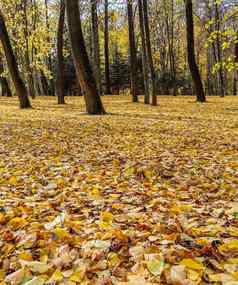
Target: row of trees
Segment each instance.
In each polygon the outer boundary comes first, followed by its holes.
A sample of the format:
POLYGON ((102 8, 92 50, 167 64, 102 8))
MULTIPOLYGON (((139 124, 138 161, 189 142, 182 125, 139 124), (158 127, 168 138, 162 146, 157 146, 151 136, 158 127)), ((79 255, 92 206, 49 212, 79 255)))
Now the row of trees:
POLYGON ((238 9, 236 1, 203 0, 192 3, 192 0, 149 0, 97 1, 60 0, 59 2, 44 0, 44 2, 35 0, 6 0, 0 7, 0 37, 2 44, 0 55, 1 90, 3 95, 10 96, 12 83, 20 100, 20 107, 25 108, 30 107, 29 96, 34 98, 36 94, 52 95, 57 94, 59 104, 64 104, 66 91, 72 83, 67 80, 68 65, 72 64, 71 58, 73 58, 76 80, 79 91, 84 96, 88 113, 101 114, 105 113, 100 97, 103 94, 111 94, 113 90, 113 61, 119 68, 121 61, 117 58, 129 56, 128 70, 130 75, 130 88, 133 102, 137 102, 139 94, 144 94, 144 103, 156 105, 158 93, 171 93, 176 96, 187 81, 192 88, 199 102, 206 102, 206 94, 218 94, 224 97, 232 89, 233 95, 237 95, 238 67, 238 28, 237 21, 238 9), (183 46, 183 39, 186 39, 187 46, 183 46), (198 42, 202 36, 203 46, 198 42))

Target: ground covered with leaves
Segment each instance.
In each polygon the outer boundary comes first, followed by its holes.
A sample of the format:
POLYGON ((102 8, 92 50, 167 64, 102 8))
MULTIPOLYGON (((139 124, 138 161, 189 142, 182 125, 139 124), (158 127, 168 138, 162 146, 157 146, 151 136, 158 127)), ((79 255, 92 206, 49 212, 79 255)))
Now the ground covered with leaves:
POLYGON ((210 98, 208 104, 196 104, 191 97, 178 98, 162 97, 157 107, 129 103, 130 97, 113 97, 103 98, 108 115, 102 117, 85 115, 82 98, 67 98, 67 106, 56 106, 54 98, 35 99, 33 110, 19 110, 16 99, 0 99, 0 284, 27 285, 59 284, 70 285, 80 284, 87 285, 137 285, 170 284, 184 285, 211 284, 238 285, 238 98, 210 98))

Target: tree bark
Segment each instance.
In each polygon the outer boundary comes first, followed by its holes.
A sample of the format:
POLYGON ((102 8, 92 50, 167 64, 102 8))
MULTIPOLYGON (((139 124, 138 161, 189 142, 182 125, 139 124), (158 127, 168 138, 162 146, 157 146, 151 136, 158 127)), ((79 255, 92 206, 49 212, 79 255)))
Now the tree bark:
POLYGON ((143 0, 143 8, 145 32, 146 48, 147 50, 148 62, 150 70, 151 79, 152 85, 152 105, 155 106, 157 105, 157 96, 156 79, 154 65, 153 61, 151 45, 150 34, 149 24, 148 13, 148 7, 147 0, 143 0))
MULTIPOLYGON (((52 58, 50 52, 49 55, 47 59, 47 62, 48 68, 51 73, 52 77, 49 81, 49 85, 48 83, 46 84, 50 86, 48 87, 51 88, 47 90, 47 95, 50 94, 48 95, 54 96, 55 94, 55 86, 54 82, 53 73, 52 58)), ((46 27, 49 33, 50 30, 49 15, 48 1, 50 0, 45 0, 45 19, 46 27)), ((47 41, 49 45, 50 43, 50 37, 47 37, 47 41)))
POLYGON ((100 60, 100 49, 99 40, 98 23, 97 4, 97 0, 91 0, 91 12, 92 28, 93 46, 94 72, 96 80, 98 91, 101 96, 102 93, 101 75, 100 60))
POLYGON ((105 94, 112 94, 111 89, 110 74, 110 70, 109 51, 109 26, 108 7, 108 0, 105 0, 105 17, 104 22, 105 20, 104 27, 104 47, 105 65, 105 94))
POLYGON ((87 112, 90 114, 105 114, 102 102, 100 98, 96 83, 89 60, 85 45, 84 39, 82 31, 81 21, 79 11, 78 0, 66 0, 66 7, 68 23, 69 32, 73 57, 78 80, 80 84, 85 100, 87 112))
POLYGON ((140 31, 141 35, 142 49, 142 55, 143 69, 144 87, 145 91, 144 89, 145 94, 144 101, 145 104, 150 104, 149 82, 148 73, 148 60, 146 46, 146 42, 145 31, 144 20, 143 9, 142 0, 138 0, 139 16, 140 31))
POLYGON ((212 66, 212 49, 210 46, 207 50, 207 94, 209 95, 213 95, 215 94, 214 89, 213 83, 212 66))
POLYGON ((201 78, 198 66, 197 65, 195 57, 194 36, 194 28, 193 11, 193 7, 192 0, 185 0, 186 15, 187 45, 187 50, 188 62, 196 93, 198 103, 199 102, 205 102, 206 98, 201 78))
POLYGON ((216 42, 217 56, 217 62, 221 64, 220 65, 218 72, 220 89, 220 96, 223 97, 226 95, 226 91, 224 75, 224 70, 221 63, 222 63, 222 55, 221 40, 220 31, 221 33, 220 20, 221 22, 220 15, 219 5, 216 1, 215 6, 215 24, 217 36, 216 42))
POLYGON ((131 85, 132 101, 134 102, 138 102, 139 89, 137 83, 138 85, 137 70, 137 55, 135 39, 134 25, 133 16, 133 9, 132 0, 127 0, 127 6, 128 20, 129 36, 129 40, 130 60, 130 67, 131 85))
POLYGON ((65 4, 64 0, 61 0, 60 5, 60 13, 58 25, 57 40, 57 71, 56 88, 58 100, 58 104, 65 104, 64 93, 65 95, 65 69, 63 51, 63 42, 64 44, 63 36, 64 32, 65 12, 65 4))
MULTIPOLYGON (((238 78, 238 66, 235 66, 234 74, 233 85, 233 95, 236 96, 237 96, 238 92, 237 88, 238 78)), ((237 32, 237 36, 236 40, 237 42, 235 44, 234 54, 235 56, 235 64, 238 65, 238 30, 237 32)))
POLYGON ((1 92, 1 96, 12 97, 12 95, 7 79, 2 75, 4 71, 4 69, 1 57, 0 58, 0 78, 1 92))
POLYGON ((31 106, 27 93, 27 90, 25 86, 23 81, 20 76, 16 60, 10 41, 5 23, 5 22, 2 14, 0 10, 0 38, 6 58, 8 66, 16 91, 16 93, 19 99, 20 107, 21 108, 30 108, 31 106))
POLYGON ((28 39, 29 39, 28 19, 27 14, 27 0, 24 0, 23 6, 24 16, 24 22, 25 26, 24 26, 25 44, 25 49, 26 47, 25 54, 25 60, 26 66, 27 78, 28 92, 29 96, 33 99, 35 98, 34 81, 33 77, 33 73, 30 62, 30 55, 28 39))

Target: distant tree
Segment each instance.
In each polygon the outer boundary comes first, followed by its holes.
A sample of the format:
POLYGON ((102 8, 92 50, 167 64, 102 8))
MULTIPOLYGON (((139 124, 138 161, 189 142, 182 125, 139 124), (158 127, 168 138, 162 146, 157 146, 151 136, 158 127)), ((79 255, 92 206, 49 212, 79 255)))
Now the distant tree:
POLYGON ((83 35, 82 30, 81 21, 79 11, 78 0, 66 0, 66 9, 67 13, 68 25, 69 32, 73 57, 78 80, 84 96, 86 105, 87 112, 90 114, 106 114, 101 100, 99 94, 97 87, 96 81, 93 74, 88 55, 86 49, 83 35))
POLYGON ((0 10, 0 38, 6 58, 11 77, 15 87, 16 93, 19 99, 20 104, 20 108, 30 108, 31 106, 27 93, 27 89, 23 81, 20 76, 18 68, 16 59, 12 49, 11 43, 9 37, 2 12, 0 10))
POLYGON ((152 105, 155 106, 157 105, 157 94, 156 79, 154 65, 153 61, 151 45, 150 32, 148 14, 148 5, 147 0, 143 0, 143 13, 144 17, 145 35, 146 46, 148 61, 151 76, 152 88, 152 105))
MULTIPOLYGON (((51 53, 49 53, 47 58, 47 62, 48 70, 50 71, 52 79, 51 77, 49 87, 46 93, 52 96, 56 95, 55 94, 55 87, 53 75, 54 75, 53 68, 52 58, 51 53)), ((50 45, 51 43, 51 39, 49 35, 50 30, 49 13, 49 0, 45 0, 45 22, 46 28, 48 35, 46 41, 47 39, 47 44, 50 45)))
POLYGON ((4 68, 1 56, 0 54, 0 81, 1 91, 1 95, 4 96, 11 97, 12 95, 9 85, 7 80, 3 74, 4 72, 4 68))
MULTIPOLYGON (((219 1, 215 1, 214 3, 215 7, 215 17, 214 17, 216 33, 216 47, 215 45, 216 51, 216 55, 218 63, 222 63, 223 59, 222 48, 221 29, 221 14, 219 1)), ((218 70, 219 87, 220 91, 220 96, 223 97, 226 95, 226 88, 225 83, 224 72, 222 64, 221 64, 218 70)))
POLYGON ((102 92, 102 87, 101 76, 100 57, 100 52, 99 37, 98 24, 99 26, 98 19, 98 1, 96 0, 91 0, 91 17, 92 27, 93 47, 93 62, 94 72, 96 80, 98 91, 101 96, 102 92))
MULTIPOLYGON (((237 90, 238 74, 238 66, 235 66, 234 74, 233 85, 233 95, 236 96, 237 94, 237 90)), ((235 47, 234 52, 235 60, 235 64, 238 65, 238 29, 236 33, 237 34, 236 39, 235 47)))
POLYGON ((142 52, 143 73, 144 81, 144 88, 145 92, 144 103, 146 104, 150 104, 149 82, 148 71, 149 73, 148 64, 148 57, 147 53, 146 42, 145 27, 144 22, 143 5, 142 0, 138 0, 139 16, 139 21, 141 38, 142 52))
POLYGON ((133 9, 132 0, 127 0, 127 7, 128 21, 129 37, 129 41, 130 61, 130 69, 131 85, 132 101, 134 102, 138 102, 139 89, 138 86, 137 67, 137 55, 135 39, 134 25, 133 14, 133 9))
POLYGON ((26 0, 24 0, 22 4, 23 4, 23 17, 24 27, 23 32, 24 30, 25 44, 25 55, 24 53, 26 70, 27 75, 26 76, 28 91, 29 96, 34 99, 35 98, 35 94, 34 83, 33 74, 30 62, 30 58, 29 39, 29 33, 28 18, 27 9, 28 1, 26 0))
POLYGON ((126 55, 126 60, 119 51, 117 45, 114 48, 113 53, 113 57, 111 67, 111 85, 113 92, 113 94, 118 95, 119 95, 121 90, 129 89, 130 85, 130 79, 129 81, 130 76, 129 65, 127 60, 127 56, 126 55))
POLYGON ((111 90, 110 75, 110 70, 109 51, 109 25, 108 6, 108 0, 105 0, 104 6, 105 11, 104 22, 104 48, 105 66, 105 94, 111 94, 111 90))
POLYGON ((56 89, 58 100, 58 104, 65 104, 65 98, 64 100, 65 90, 65 67, 64 63, 63 46, 63 41, 64 43, 63 37, 64 29, 65 9, 65 4, 64 0, 60 0, 60 13, 58 25, 57 40, 57 72, 56 85, 56 89))
POLYGON ((196 62, 195 55, 194 30, 193 9, 193 7, 192 0, 184 0, 185 4, 186 14, 186 20, 187 40, 187 50, 188 62, 196 93, 198 103, 199 102, 205 102, 206 100, 205 93, 202 82, 198 66, 196 62))

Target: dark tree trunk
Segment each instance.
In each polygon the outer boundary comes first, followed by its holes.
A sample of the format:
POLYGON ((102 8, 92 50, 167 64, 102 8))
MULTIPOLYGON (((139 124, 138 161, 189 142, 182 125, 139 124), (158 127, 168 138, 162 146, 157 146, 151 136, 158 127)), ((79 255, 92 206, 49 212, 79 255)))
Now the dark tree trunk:
POLYGON ((187 48, 188 62, 196 93, 198 103, 199 102, 205 102, 206 98, 201 78, 198 66, 197 65, 195 57, 194 38, 194 28, 193 11, 193 7, 192 0, 185 0, 186 15, 186 19, 187 39, 187 48))
POLYGON ((102 102, 100 98, 96 83, 89 60, 85 45, 82 29, 79 11, 78 0, 66 0, 66 7, 69 31, 71 43, 71 47, 76 71, 78 80, 80 84, 85 100, 87 112, 90 114, 105 114, 102 102))
POLYGON ((145 104, 150 104, 149 82, 148 73, 148 60, 146 48, 146 42, 145 31, 144 20, 143 9, 142 0, 138 0, 139 16, 140 31, 141 35, 142 49, 142 54, 143 70, 144 86, 144 90, 145 94, 144 101, 145 104))
MULTIPOLYGON (((215 3, 215 24, 217 35, 216 43, 217 55, 217 61, 218 63, 222 63, 222 55, 221 38, 220 34, 221 30, 220 23, 221 19, 220 18, 220 13, 219 4, 217 3, 215 3)), ((223 97, 226 95, 226 91, 224 74, 224 70, 221 64, 220 67, 218 71, 219 80, 220 90, 220 96, 223 97)))
POLYGON ((91 9, 92 27, 93 47, 93 52, 94 72, 96 80, 98 90, 100 95, 102 94, 101 73, 100 62, 100 51, 99 40, 98 23, 97 4, 97 0, 91 0, 91 9))
MULTIPOLYGON (((233 95, 236 96, 238 92, 237 89, 238 75, 238 71, 236 66, 234 72, 233 87, 233 95)), ((237 37, 235 45, 235 52, 234 50, 235 58, 235 64, 238 64, 238 30, 237 33, 237 37)))
POLYGON ((2 94, 0 95, 8 97, 12 97, 12 95, 7 79, 3 77, 4 78, 0 78, 0 84, 2 89, 1 90, 2 94))
POLYGON ((134 25, 133 14, 133 5, 131 0, 127 0, 127 6, 128 20, 129 36, 130 64, 131 87, 132 99, 133 102, 138 102, 139 89, 137 83, 138 85, 137 70, 137 55, 135 39, 134 25))
POLYGON ((42 90, 43 95, 47 96, 50 95, 51 95, 50 88, 50 87, 47 80, 46 76, 45 76, 43 71, 41 71, 40 74, 40 79, 42 90))
MULTIPOLYGON (((49 89, 47 91, 47 95, 50 94, 48 95, 54 96, 55 94, 55 86, 53 77, 53 73, 52 58, 50 53, 47 59, 47 62, 48 68, 51 73, 52 77, 49 81, 49 84, 48 83, 46 84, 50 86, 49 87, 49 89)), ((45 19, 46 27, 49 33, 50 29, 49 16, 49 12, 48 1, 50 0, 45 0, 45 19)), ((50 46, 50 37, 47 37, 47 42, 50 46)))
POLYGON ((212 66, 212 50, 210 46, 207 50, 207 94, 209 95, 213 95, 215 94, 214 89, 213 83, 212 66))
POLYGON ((7 79, 2 75, 4 71, 4 69, 1 57, 0 58, 0 78, 1 92, 1 96, 12 97, 12 95, 7 79))
POLYGON ((65 10, 65 4, 64 0, 61 0, 60 5, 60 13, 58 25, 57 40, 57 71, 56 88, 58 100, 58 104, 65 104, 64 93, 65 95, 65 71, 63 51, 63 45, 64 41, 63 38, 64 30, 65 10))
POLYGON ((28 93, 31 98, 34 99, 35 97, 34 83, 33 74, 30 62, 29 43, 28 44, 29 34, 28 24, 27 11, 27 0, 24 0, 23 6, 24 16, 24 27, 25 45, 26 49, 25 54, 25 58, 27 77, 28 93))
POLYGON ((150 70, 152 86, 152 105, 155 106, 157 105, 157 100, 156 79, 154 65, 152 55, 151 43, 150 36, 149 22, 148 15, 148 7, 147 0, 143 0, 143 4, 144 20, 146 43, 147 54, 148 58, 148 62, 150 70))
POLYGON ((110 75, 110 71, 109 52, 109 26, 108 7, 108 0, 105 0, 105 17, 104 22, 105 20, 104 27, 104 47, 105 65, 105 94, 112 94, 111 89, 110 75))
POLYGON ((6 58, 8 66, 16 91, 16 93, 19 99, 20 104, 20 108, 30 108, 31 106, 27 93, 27 90, 19 74, 19 72, 15 56, 13 52, 12 48, 8 34, 4 20, 4 19, 2 14, 0 10, 0 38, 6 58))

